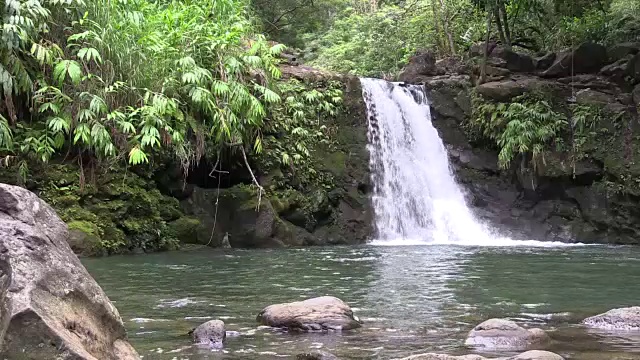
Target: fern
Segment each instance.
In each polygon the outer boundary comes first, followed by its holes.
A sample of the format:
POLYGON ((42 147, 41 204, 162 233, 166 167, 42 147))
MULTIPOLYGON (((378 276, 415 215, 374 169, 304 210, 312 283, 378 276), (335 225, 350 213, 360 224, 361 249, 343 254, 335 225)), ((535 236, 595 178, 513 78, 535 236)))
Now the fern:
POLYGON ((501 103, 495 104, 482 102, 477 98, 473 100, 476 102, 473 125, 482 135, 494 141, 499 148, 499 164, 501 168, 509 168, 512 162, 517 156, 531 154, 534 166, 540 161, 544 162, 544 153, 555 142, 559 140, 568 123, 566 118, 563 114, 555 112, 549 103, 543 100, 529 98, 524 95, 515 99, 510 103, 501 103))
MULTIPOLYGON (((255 34, 254 24, 246 17, 246 4, 238 1, 216 1, 212 4, 175 2, 159 3, 147 0, 116 2, 102 2, 78 0, 7 0, 4 5, 2 39, 0 46, 0 87, 5 105, 0 112, 0 157, 10 153, 18 159, 38 159, 45 162, 55 156, 90 156, 118 161, 125 159, 131 166, 146 163, 162 147, 180 157, 186 169, 211 149, 215 152, 229 143, 253 144, 253 153, 262 153, 267 146, 261 134, 267 127, 268 113, 281 105, 280 90, 273 80, 279 78, 278 55, 286 48, 281 44, 271 45, 264 36, 255 34), (29 122, 17 119, 13 98, 33 99, 33 113, 29 122)), ((302 162, 305 152, 295 147, 289 161, 302 162)), ((326 111, 329 107, 321 106, 312 111, 326 111)), ((313 136, 300 133, 298 137, 313 136)), ((290 119, 279 118, 283 123, 290 119)))
POLYGON ((11 150, 13 147, 13 139, 12 132, 9 126, 7 119, 0 115, 0 150, 11 150))
POLYGON ((148 162, 148 157, 146 153, 139 148, 137 147, 133 147, 129 153, 129 164, 133 165, 137 165, 148 162))

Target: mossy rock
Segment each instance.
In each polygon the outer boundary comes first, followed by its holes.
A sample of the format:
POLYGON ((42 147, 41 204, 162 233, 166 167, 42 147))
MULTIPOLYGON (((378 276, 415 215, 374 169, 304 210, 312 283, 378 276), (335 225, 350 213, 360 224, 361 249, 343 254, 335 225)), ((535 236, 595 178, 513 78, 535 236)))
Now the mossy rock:
POLYGON ((125 233, 112 222, 110 221, 101 222, 100 226, 103 232, 101 246, 108 252, 114 254, 125 252, 126 247, 128 242, 125 233))
POLYGON ((202 243, 202 239, 198 239, 198 234, 201 224, 200 220, 194 217, 188 216, 184 216, 168 224, 169 230, 174 237, 183 243, 188 243, 195 244, 202 243))
POLYGON ((83 256, 92 256, 105 255, 102 247, 99 228, 94 223, 87 221, 73 221, 68 223, 69 233, 68 243, 76 255, 83 256))
POLYGON ((46 165, 33 164, 31 177, 35 186, 34 190, 57 211, 59 216, 69 224, 73 224, 74 242, 91 242, 90 251, 78 250, 84 253, 111 254, 127 253, 139 249, 150 251, 173 249, 177 247, 178 242, 166 223, 182 218, 183 214, 176 199, 162 194, 157 188, 154 181, 138 173, 129 171, 116 165, 86 177, 86 182, 81 186, 79 180, 80 169, 76 163, 59 163, 46 165))
POLYGON ((346 162, 348 157, 347 154, 341 151, 335 151, 333 152, 318 152, 318 158, 323 164, 326 169, 336 177, 340 178, 346 174, 347 168, 346 162))

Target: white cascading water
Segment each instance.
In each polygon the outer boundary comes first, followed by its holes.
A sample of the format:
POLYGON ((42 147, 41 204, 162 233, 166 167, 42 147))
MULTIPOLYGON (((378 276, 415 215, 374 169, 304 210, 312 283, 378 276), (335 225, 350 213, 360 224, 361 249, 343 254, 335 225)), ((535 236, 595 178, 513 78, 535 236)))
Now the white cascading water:
POLYGON ((373 201, 377 239, 372 243, 383 245, 438 244, 494 246, 522 245, 531 246, 556 246, 561 244, 535 241, 517 241, 497 235, 485 224, 477 219, 467 205, 463 192, 455 180, 451 170, 446 149, 437 131, 432 124, 428 100, 421 86, 387 82, 383 80, 363 78, 361 82, 369 121, 368 137, 373 188, 373 201))

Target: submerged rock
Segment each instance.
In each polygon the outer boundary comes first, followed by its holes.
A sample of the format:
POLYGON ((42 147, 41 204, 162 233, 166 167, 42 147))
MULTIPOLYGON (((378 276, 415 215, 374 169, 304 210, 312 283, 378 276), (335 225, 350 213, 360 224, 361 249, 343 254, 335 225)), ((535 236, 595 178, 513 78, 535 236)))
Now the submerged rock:
POLYGON ((477 355, 469 355, 455 356, 443 354, 431 353, 422 354, 414 355, 401 359, 402 360, 487 360, 487 358, 477 355))
POLYGON ((562 356, 551 352, 538 350, 533 350, 505 359, 506 360, 565 360, 562 356))
POLYGON ((118 360, 140 359, 138 355, 127 341, 126 332, 118 312, 102 290, 73 253, 67 241, 69 234, 66 226, 51 207, 27 190, 17 187, 0 184, 0 318, 0 353, 2 358, 23 359, 26 353, 29 359, 118 360))
POLYGON ((342 330, 348 330, 361 327, 361 323, 355 318, 350 307, 340 299, 329 296, 326 296, 295 302, 271 305, 262 310, 257 317, 257 321, 262 324, 274 327, 285 328, 292 330, 311 331, 342 330))
POLYGON ((621 308, 613 309, 605 313, 594 316, 583 320, 583 324, 589 327, 607 330, 640 330, 640 307, 629 307, 627 308, 621 308))
POLYGON ((339 358, 332 354, 324 351, 314 350, 316 351, 312 351, 305 353, 298 354, 296 357, 296 360, 338 360, 339 358))
POLYGON ((469 355, 455 356, 442 354, 430 353, 415 355, 400 359, 403 360, 565 360, 561 355, 546 351, 532 350, 512 357, 491 358, 487 358, 477 355, 469 355))
POLYGON ((512 321, 504 319, 491 319, 482 323, 471 330, 465 342, 465 345, 482 348, 501 350, 525 350, 543 345, 550 340, 546 333, 541 329, 536 328, 530 329, 525 329, 512 321))
POLYGON ((224 322, 220 320, 212 320, 198 326, 198 327, 193 330, 191 334, 194 342, 199 345, 205 345, 209 346, 213 348, 222 348, 223 344, 226 339, 226 335, 225 326, 224 322))

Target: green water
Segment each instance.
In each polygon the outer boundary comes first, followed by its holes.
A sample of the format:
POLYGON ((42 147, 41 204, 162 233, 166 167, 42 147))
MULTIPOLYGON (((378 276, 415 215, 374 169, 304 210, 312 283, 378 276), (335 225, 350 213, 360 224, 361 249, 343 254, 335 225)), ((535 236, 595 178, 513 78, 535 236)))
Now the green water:
POLYGON ((577 325, 582 318, 621 306, 640 305, 640 247, 493 248, 441 246, 345 247, 280 250, 223 250, 204 249, 148 255, 88 259, 83 262, 118 308, 126 324, 132 344, 147 359, 285 359, 305 350, 320 348, 346 359, 390 359, 427 351, 462 354, 471 352, 462 346, 466 332, 483 320, 493 317, 505 317, 544 328, 554 340, 551 349, 571 359, 640 359, 640 334, 627 333, 611 335, 588 331, 577 325), (258 326, 254 318, 262 308, 270 304, 297 300, 322 295, 334 295, 349 303, 364 322, 363 329, 341 334, 289 334, 258 326), (228 330, 239 331, 239 336, 229 338, 223 353, 191 347, 187 331, 213 317, 224 320, 228 330))

